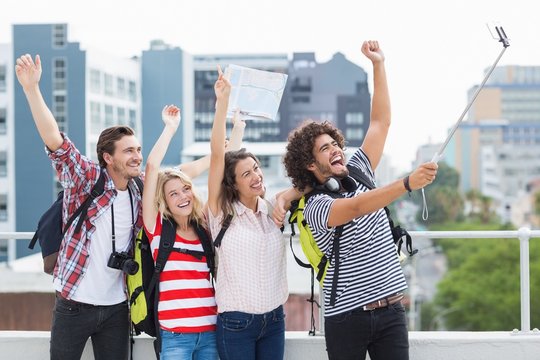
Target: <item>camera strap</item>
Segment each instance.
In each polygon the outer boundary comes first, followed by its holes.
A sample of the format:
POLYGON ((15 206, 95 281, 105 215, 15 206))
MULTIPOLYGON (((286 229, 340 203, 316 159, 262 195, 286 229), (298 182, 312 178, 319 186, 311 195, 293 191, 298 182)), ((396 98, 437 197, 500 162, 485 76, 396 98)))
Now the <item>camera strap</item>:
MULTIPOLYGON (((115 242, 115 236, 114 215, 114 208, 112 203, 111 205, 111 220, 112 234, 111 238, 112 240, 112 254, 116 253, 115 242)), ((128 186, 127 188, 129 196, 130 201, 131 215, 131 220, 132 224, 131 229, 131 236, 133 239, 135 222, 134 218, 133 199, 133 197, 131 191, 128 186)))

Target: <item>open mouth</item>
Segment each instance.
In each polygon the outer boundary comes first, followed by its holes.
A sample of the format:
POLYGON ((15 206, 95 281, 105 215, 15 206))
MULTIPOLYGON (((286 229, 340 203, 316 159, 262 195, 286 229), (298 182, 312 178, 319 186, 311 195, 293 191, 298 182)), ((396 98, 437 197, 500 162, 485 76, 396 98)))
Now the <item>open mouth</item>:
POLYGON ((188 207, 190 205, 190 201, 186 201, 186 202, 179 204, 177 207, 181 209, 188 207))
POLYGON ((340 155, 336 155, 338 156, 334 156, 331 160, 330 163, 332 166, 339 165, 343 166, 343 157, 340 155))

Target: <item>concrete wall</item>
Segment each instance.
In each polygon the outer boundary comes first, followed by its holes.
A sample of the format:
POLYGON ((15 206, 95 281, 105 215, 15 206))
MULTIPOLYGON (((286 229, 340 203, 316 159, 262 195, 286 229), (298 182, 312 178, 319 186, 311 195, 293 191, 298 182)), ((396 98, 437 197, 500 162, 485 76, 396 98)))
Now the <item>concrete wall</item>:
MULTIPOLYGON (((416 360, 508 360, 538 360, 540 356, 540 332, 536 331, 528 334, 513 334, 509 332, 410 332, 410 358, 416 360)), ((0 331, 0 347, 3 359, 49 360, 49 332, 30 332, 0 331)), ((327 359, 323 336, 309 337, 306 332, 286 332, 285 360, 299 360, 303 359, 316 360, 327 359)), ((133 360, 154 359, 152 337, 141 336, 135 339, 133 360)), ((90 344, 88 344, 81 360, 90 360, 94 358, 90 344)))

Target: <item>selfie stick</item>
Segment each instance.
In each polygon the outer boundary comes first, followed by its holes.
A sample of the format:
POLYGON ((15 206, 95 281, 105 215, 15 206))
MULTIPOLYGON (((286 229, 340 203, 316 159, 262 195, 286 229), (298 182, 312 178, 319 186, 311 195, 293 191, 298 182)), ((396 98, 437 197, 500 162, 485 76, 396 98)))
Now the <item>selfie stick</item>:
MULTIPOLYGON (((495 68, 498 62, 510 44, 507 36, 502 26, 494 26, 497 33, 499 40, 503 45, 503 49, 502 50, 489 70, 464 110, 458 120, 454 125, 448 135, 445 141, 439 149, 434 155, 431 161, 437 163, 442 157, 443 152, 465 116, 471 107, 493 71, 495 68)), ((423 220, 428 220, 428 210, 424 190, 422 187, 423 207, 422 216, 423 220)))

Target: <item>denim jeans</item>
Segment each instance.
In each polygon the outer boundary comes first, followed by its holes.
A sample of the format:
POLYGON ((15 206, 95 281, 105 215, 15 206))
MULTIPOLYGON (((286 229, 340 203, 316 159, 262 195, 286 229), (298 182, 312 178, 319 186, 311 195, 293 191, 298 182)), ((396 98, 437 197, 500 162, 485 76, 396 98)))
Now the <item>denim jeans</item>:
POLYGON ((51 360, 79 360, 89 337, 91 337, 95 360, 120 360, 128 358, 129 336, 129 316, 127 302, 109 306, 97 306, 75 302, 57 297, 53 313, 50 348, 51 360))
POLYGON ((161 347, 160 360, 217 360, 218 356, 216 344, 216 335, 215 331, 211 331, 198 333, 177 333, 161 330, 161 347))
POLYGON ((364 312, 361 308, 325 318, 325 332, 327 351, 330 360, 365 360, 367 350, 372 360, 409 360, 408 332, 404 306, 399 302, 386 307, 364 312))
POLYGON ((267 313, 261 314, 250 314, 236 311, 220 313, 217 320, 217 338, 219 355, 221 360, 279 360, 284 358, 285 328, 283 305, 267 313))

